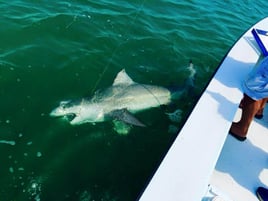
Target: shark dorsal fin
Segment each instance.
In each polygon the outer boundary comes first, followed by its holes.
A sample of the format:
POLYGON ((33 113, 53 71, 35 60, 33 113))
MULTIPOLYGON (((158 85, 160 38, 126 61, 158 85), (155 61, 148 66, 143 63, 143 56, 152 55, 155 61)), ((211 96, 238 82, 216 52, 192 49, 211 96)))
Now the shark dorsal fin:
POLYGON ((135 83, 134 82, 127 74, 125 71, 125 69, 124 69, 120 71, 117 75, 113 83, 113 85, 125 84, 128 85, 135 83))

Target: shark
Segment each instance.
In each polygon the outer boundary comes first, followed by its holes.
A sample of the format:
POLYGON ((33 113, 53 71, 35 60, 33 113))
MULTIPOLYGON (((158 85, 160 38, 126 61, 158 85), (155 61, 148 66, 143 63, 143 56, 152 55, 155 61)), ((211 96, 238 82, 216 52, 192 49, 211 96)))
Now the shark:
POLYGON ((67 117, 71 125, 78 125, 86 123, 97 123, 115 119, 131 125, 145 127, 146 125, 135 117, 135 114, 139 112, 171 103, 172 97, 172 92, 167 88, 159 86, 146 84, 137 83, 130 78, 124 69, 118 73, 110 87, 102 90, 98 90, 90 97, 77 99, 77 100, 62 101, 55 109, 51 111, 50 116, 55 117, 67 117))

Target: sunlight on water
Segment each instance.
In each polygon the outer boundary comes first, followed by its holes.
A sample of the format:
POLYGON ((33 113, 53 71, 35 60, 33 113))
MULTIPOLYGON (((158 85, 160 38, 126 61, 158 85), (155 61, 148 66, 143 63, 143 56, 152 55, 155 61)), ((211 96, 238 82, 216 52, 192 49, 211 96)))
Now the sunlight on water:
POLYGON ((42 184, 40 179, 32 179, 29 183, 29 184, 24 191, 26 191, 29 196, 30 199, 32 199, 36 201, 41 201, 40 196, 42 192, 42 184))
POLYGON ((0 140, 0 143, 4 144, 8 144, 13 146, 17 143, 14 141, 0 140))

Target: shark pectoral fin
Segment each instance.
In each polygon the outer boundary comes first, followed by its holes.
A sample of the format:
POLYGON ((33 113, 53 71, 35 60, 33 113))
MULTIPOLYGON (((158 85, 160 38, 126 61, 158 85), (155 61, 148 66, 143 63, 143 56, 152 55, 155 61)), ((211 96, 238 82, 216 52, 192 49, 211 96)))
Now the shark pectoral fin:
POLYGON ((147 127, 135 117, 126 109, 122 109, 120 110, 115 110, 112 112, 111 112, 110 116, 116 119, 132 125, 143 127, 147 127))

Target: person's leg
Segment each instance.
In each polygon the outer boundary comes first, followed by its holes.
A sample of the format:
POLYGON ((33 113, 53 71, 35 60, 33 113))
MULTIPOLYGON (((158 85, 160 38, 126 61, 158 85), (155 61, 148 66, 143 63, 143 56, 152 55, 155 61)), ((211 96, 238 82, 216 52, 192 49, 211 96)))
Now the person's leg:
POLYGON ((255 118, 259 119, 263 118, 263 113, 266 103, 268 99, 268 98, 264 98, 263 100, 262 98, 262 101, 260 105, 260 107, 255 116, 255 118))
MULTIPOLYGON (((243 107, 244 97, 243 97, 240 102, 239 107, 240 108, 242 109, 243 107)), ((244 95, 245 97, 245 94, 244 95)))
POLYGON ((248 129, 255 115, 261 106, 262 100, 256 101, 252 99, 248 96, 245 93, 243 100, 243 105, 241 118, 239 122, 233 122, 229 132, 235 137, 240 140, 242 141, 246 139, 246 134, 247 136, 248 129))

